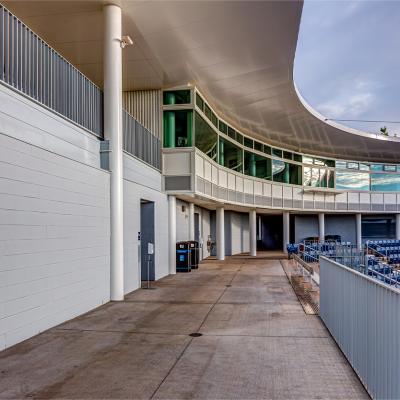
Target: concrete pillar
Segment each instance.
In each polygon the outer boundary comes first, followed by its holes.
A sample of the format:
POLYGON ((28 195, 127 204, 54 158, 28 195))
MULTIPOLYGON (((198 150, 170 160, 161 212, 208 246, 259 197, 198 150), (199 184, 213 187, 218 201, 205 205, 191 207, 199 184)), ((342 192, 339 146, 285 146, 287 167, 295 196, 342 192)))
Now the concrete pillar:
POLYGON ((220 207, 216 209, 216 241, 217 259, 220 260, 224 260, 225 258, 225 237, 224 216, 224 207, 220 207))
POLYGON ((193 241, 194 240, 195 240, 194 221, 194 205, 193 203, 189 203, 189 240, 193 241))
POLYGON ((169 259, 169 274, 176 274, 176 197, 172 195, 168 195, 168 237, 169 259))
POLYGON ((256 210, 250 210, 249 213, 249 228, 250 248, 250 256, 256 256, 257 250, 257 221, 256 210))
POLYGON ((318 214, 319 230, 319 241, 322 242, 325 240, 325 224, 324 213, 320 213, 318 214))
POLYGON ((104 48, 103 59, 104 81, 104 139, 109 140, 110 148, 109 162, 111 175, 110 176, 110 251, 111 255, 110 266, 110 299, 116 301, 124 300, 124 268, 123 245, 123 168, 122 115, 122 65, 121 32, 121 8, 115 5, 110 4, 104 6, 104 48))
POLYGON ((357 213, 356 216, 356 244, 358 249, 361 249, 362 245, 362 215, 361 213, 357 213))
POLYGON ((400 240, 400 214, 396 214, 396 240, 400 240))
POLYGON ((283 214, 283 250, 286 254, 287 252, 287 244, 289 243, 290 239, 290 215, 288 211, 284 211, 283 214))

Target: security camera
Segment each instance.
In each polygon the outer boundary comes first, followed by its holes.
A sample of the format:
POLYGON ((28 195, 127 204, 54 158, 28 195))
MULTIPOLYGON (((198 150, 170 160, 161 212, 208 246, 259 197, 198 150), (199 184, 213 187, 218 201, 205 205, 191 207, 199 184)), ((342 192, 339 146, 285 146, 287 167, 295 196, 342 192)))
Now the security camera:
POLYGON ((121 49, 122 47, 123 49, 127 46, 129 46, 133 45, 133 41, 129 35, 124 35, 126 36, 122 36, 120 41, 121 45, 121 49))

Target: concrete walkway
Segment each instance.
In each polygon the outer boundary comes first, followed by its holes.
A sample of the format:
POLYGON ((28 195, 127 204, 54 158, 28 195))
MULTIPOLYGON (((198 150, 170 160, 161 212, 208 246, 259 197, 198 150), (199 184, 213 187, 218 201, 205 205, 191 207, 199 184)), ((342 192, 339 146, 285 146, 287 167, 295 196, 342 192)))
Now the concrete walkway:
POLYGON ((279 260, 230 258, 224 262, 207 261, 201 265, 199 270, 167 277, 157 282, 155 290, 138 290, 127 296, 125 302, 108 304, 0 353, 0 399, 38 398, 99 399, 103 398, 138 399, 363 399, 368 397, 358 379, 318 317, 305 315, 284 273, 279 260), (202 337, 192 337, 188 334, 201 332, 202 337))

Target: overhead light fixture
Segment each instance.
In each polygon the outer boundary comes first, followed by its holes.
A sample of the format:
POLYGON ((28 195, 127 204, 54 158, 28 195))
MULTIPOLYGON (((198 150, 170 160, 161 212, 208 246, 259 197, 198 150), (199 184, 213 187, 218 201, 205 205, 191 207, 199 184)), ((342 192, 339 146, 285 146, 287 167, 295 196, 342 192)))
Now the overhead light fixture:
POLYGON ((127 46, 129 46, 133 45, 133 41, 131 37, 129 35, 126 35, 122 36, 120 41, 121 45, 122 50, 123 49, 127 46))

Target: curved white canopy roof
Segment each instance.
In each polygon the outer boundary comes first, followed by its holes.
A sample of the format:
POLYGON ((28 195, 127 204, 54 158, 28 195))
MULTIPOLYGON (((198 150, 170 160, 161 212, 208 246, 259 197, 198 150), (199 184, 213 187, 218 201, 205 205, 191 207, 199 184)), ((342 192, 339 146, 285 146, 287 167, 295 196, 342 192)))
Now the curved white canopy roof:
MULTIPOLYGON (((298 96, 293 79, 293 68, 302 8, 302 1, 133 1, 121 0, 124 32, 134 38, 135 45, 124 50, 124 90, 132 90, 171 87, 190 83, 198 86, 209 102, 220 115, 235 127, 270 144, 310 154, 354 160, 395 162, 399 160, 400 140, 361 132, 332 123, 328 123, 298 96)), ((102 84, 102 1, 18 1, 6 1, 5 5, 50 44, 96 83, 102 84)))

